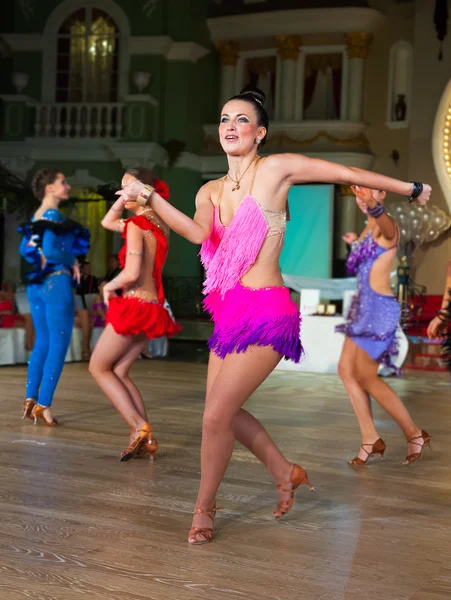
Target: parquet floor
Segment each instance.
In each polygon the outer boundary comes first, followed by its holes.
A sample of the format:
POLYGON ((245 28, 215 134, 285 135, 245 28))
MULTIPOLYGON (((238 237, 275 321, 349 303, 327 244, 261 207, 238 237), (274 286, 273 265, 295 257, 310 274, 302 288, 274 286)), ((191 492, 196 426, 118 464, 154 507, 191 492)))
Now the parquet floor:
POLYGON ((356 470, 347 466, 346 459, 355 455, 359 442, 358 428, 347 398, 336 376, 275 372, 250 401, 247 407, 261 418, 289 458, 306 467, 317 492, 300 491, 294 508, 283 523, 272 519, 276 496, 270 477, 248 452, 237 447, 217 500, 227 508, 217 516, 215 542, 203 547, 189 547, 186 540, 199 479, 200 428, 206 367, 202 364, 159 361, 138 361, 134 375, 145 396, 161 450, 153 466, 146 459, 120 463, 117 457, 127 442, 127 428, 88 376, 86 364, 67 364, 58 390, 53 413, 64 423, 53 429, 22 422, 19 417, 26 367, 0 368, 0 600, 142 600, 246 599, 258 600, 442 600, 451 598, 451 381, 446 375, 420 376, 414 373, 394 382, 417 422, 434 436, 435 449, 410 468, 400 466, 407 450, 400 432, 380 409, 375 409, 381 434, 387 443, 387 460, 356 470))

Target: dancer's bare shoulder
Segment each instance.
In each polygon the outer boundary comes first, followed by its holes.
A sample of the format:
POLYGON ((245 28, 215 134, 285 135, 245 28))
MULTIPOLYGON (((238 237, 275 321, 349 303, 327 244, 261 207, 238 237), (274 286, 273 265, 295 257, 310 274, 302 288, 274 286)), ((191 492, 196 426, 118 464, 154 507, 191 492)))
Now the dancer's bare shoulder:
POLYGON ((218 205, 219 201, 220 193, 222 182, 224 178, 222 177, 216 180, 212 180, 206 183, 200 188, 196 197, 196 208, 198 208, 202 205, 206 205, 211 204, 213 207, 218 205))

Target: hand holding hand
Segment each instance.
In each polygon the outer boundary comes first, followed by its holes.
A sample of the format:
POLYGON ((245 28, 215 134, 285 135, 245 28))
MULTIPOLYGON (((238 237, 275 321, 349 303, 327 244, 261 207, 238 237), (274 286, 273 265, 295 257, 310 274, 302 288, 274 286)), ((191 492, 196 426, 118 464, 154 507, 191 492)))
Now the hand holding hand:
POLYGON ((116 193, 122 200, 124 203, 132 201, 136 201, 142 189, 145 187, 143 183, 138 180, 135 180, 117 192, 116 193))

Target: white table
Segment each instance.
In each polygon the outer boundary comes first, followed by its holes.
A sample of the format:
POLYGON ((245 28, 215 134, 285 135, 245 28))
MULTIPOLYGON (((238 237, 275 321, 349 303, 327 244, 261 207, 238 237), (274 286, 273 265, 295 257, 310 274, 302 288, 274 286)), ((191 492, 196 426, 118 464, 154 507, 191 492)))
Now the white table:
POLYGON ((282 370, 324 373, 337 373, 337 368, 339 359, 344 341, 344 335, 334 333, 335 326, 344 322, 343 316, 311 316, 307 315, 302 318, 301 331, 301 338, 305 352, 299 364, 296 364, 291 361, 282 360, 276 368, 282 370))
MULTIPOLYGON (((298 365, 290 361, 282 360, 276 368, 280 370, 337 374, 339 360, 345 338, 343 334, 335 333, 335 326, 344 322, 344 318, 340 316, 315 316, 307 315, 302 318, 301 331, 301 338, 305 353, 298 365)), ((399 353, 394 362, 399 369, 403 365, 408 351, 408 341, 403 331, 398 325, 397 333, 399 353)))

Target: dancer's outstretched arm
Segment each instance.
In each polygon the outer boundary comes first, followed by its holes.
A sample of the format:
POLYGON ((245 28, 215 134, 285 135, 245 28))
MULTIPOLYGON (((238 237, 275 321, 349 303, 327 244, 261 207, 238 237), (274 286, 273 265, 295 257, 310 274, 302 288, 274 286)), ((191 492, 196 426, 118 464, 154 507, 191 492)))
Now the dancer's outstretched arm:
MULTIPOLYGON (((193 243, 200 244, 208 238, 213 228, 213 223, 214 207, 210 198, 213 182, 209 182, 201 187, 196 197, 196 212, 192 219, 177 209, 166 200, 161 197, 157 192, 153 191, 149 198, 148 203, 168 225, 175 232, 184 237, 193 243)), ((127 200, 135 200, 139 196, 143 189, 151 190, 150 186, 145 186, 139 181, 135 181, 130 184, 118 192, 123 203, 127 200)))
MULTIPOLYGON (((356 185, 398 194, 402 196, 409 197, 413 192, 414 187, 412 183, 405 182, 358 168, 345 166, 320 159, 310 158, 302 155, 292 154, 271 155, 267 160, 267 166, 272 168, 275 172, 291 185, 305 183, 331 183, 345 185, 356 185)), ((427 203, 432 189, 428 184, 424 184, 422 193, 417 200, 419 204, 423 205, 427 203)))
POLYGON ((443 296, 441 308, 437 315, 429 324, 427 331, 428 338, 431 339, 438 336, 442 336, 447 330, 449 321, 448 307, 451 300, 451 258, 448 262, 447 271, 447 275, 445 287, 445 291, 443 296))

